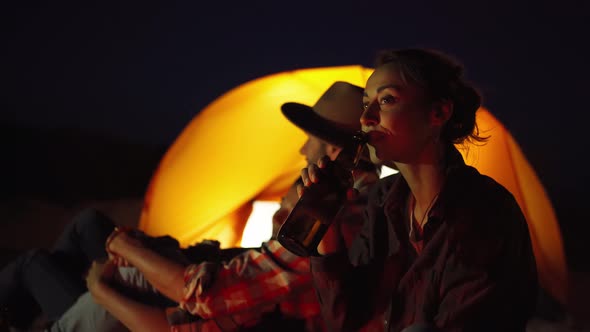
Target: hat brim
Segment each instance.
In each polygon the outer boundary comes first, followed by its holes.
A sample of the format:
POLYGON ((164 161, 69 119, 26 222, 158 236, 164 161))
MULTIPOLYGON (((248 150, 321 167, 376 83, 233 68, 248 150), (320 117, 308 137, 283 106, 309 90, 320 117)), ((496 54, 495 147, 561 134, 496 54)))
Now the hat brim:
POLYGON ((321 139, 331 144, 341 147, 346 147, 352 143, 352 138, 356 131, 339 127, 335 123, 320 116, 314 111, 312 107, 302 104, 293 102, 289 102, 282 105, 281 108, 282 112, 287 119, 305 132, 321 139))

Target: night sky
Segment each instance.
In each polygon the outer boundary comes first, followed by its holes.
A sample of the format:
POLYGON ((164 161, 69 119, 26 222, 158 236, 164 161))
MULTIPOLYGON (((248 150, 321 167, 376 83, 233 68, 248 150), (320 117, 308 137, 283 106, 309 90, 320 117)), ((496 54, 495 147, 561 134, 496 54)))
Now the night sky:
MULTIPOLYGON (((0 94, 3 128, 27 132, 78 131, 106 137, 116 142, 167 147, 200 110, 223 93, 240 84, 262 76, 292 69, 358 64, 370 67, 376 51, 383 48, 424 47, 440 49, 461 60, 466 68, 466 75, 482 91, 485 106, 510 130, 541 179, 554 205, 566 239, 566 247, 576 268, 587 268, 578 253, 589 250, 583 235, 588 233, 588 175, 584 152, 588 150, 587 127, 588 119, 590 6, 587 1, 382 1, 298 1, 232 1, 90 2, 14 2, 2 5, 2 36, 0 50, 2 87, 0 94)), ((14 153, 22 145, 22 138, 3 136, 3 146, 14 153)))

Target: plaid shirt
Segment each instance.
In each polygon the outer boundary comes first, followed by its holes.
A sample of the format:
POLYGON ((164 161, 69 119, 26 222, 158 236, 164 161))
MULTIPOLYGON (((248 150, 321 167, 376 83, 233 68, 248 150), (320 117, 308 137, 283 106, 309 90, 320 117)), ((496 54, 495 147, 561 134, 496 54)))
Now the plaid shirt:
MULTIPOLYGON (((248 250, 227 262, 217 263, 204 263, 188 266, 185 272, 184 298, 179 307, 168 310, 168 319, 171 325, 171 330, 176 332, 211 331, 224 331, 247 330, 250 326, 253 331, 259 331, 257 324, 261 322, 265 313, 280 312, 282 317, 286 317, 305 320, 305 331, 326 331, 316 293, 313 287, 309 258, 296 256, 286 249, 275 240, 269 240, 259 249, 248 250)), ((361 214, 366 204, 368 191, 378 178, 377 175, 366 175, 359 177, 355 186, 360 194, 356 201, 345 206, 338 218, 347 221, 350 232, 360 233, 362 218, 361 214)))
POLYGON ((312 318, 320 314, 319 305, 311 281, 309 259, 297 256, 289 252, 274 239, 263 244, 261 250, 249 250, 226 263, 219 264, 205 263, 189 266, 185 273, 185 296, 179 308, 201 318, 189 323, 174 323, 172 331, 226 331, 257 324, 264 313, 270 313, 278 307, 283 314, 300 319, 312 318))

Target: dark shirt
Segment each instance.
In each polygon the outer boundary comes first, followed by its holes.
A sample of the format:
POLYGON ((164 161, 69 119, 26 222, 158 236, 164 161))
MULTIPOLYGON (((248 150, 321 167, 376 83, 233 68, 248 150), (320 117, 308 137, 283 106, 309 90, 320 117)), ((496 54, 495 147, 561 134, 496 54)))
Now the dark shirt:
POLYGON ((419 254, 409 240, 409 220, 407 202, 410 192, 406 181, 398 174, 381 180, 372 191, 365 214, 365 222, 362 231, 348 251, 326 256, 312 258, 311 265, 314 282, 320 301, 323 314, 331 331, 400 331, 411 324, 428 323, 444 331, 523 331, 535 305, 537 282, 536 268, 526 221, 516 201, 508 191, 492 179, 465 165, 458 151, 454 149, 447 168, 447 177, 438 199, 431 211, 422 233, 423 248, 419 254))

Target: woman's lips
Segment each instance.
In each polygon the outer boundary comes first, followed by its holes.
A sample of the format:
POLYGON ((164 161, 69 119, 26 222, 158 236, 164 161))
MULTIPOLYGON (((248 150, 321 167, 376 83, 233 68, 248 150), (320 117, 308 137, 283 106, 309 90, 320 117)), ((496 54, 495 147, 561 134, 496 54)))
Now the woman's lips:
POLYGON ((368 144, 373 145, 378 141, 382 139, 386 136, 384 133, 377 131, 370 131, 365 134, 367 134, 368 144))

